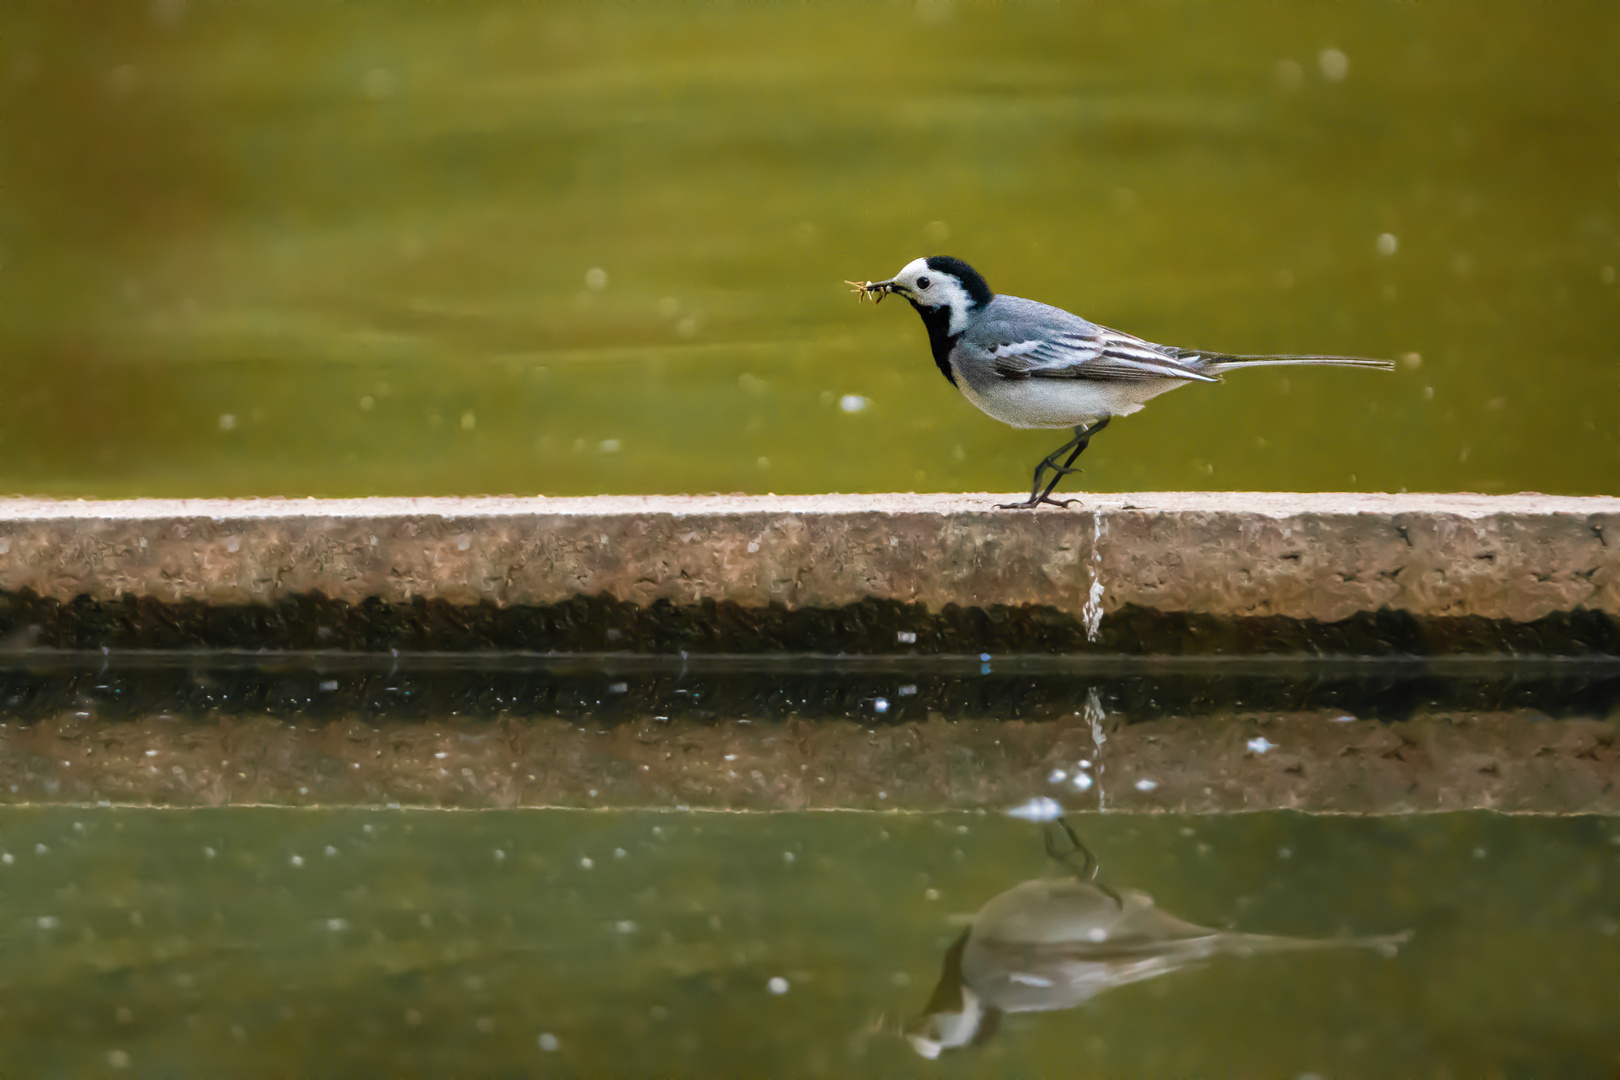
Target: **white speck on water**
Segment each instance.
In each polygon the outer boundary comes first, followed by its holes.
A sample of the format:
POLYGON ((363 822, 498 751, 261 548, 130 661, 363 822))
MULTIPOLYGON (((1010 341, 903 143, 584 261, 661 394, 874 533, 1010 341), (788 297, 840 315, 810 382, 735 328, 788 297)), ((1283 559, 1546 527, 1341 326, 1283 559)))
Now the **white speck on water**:
POLYGON ((44 855, 48 854, 50 849, 43 843, 36 843, 35 850, 36 855, 44 855))
POLYGON ((598 446, 599 453, 610 454, 619 452, 622 448, 622 441, 615 438, 609 438, 601 441, 598 446))
POLYGON ((775 995, 782 995, 787 993, 790 989, 790 985, 787 979, 780 976, 775 976, 770 979, 767 985, 769 992, 775 995))
POLYGON ((336 691, 339 687, 339 681, 334 679, 332 680, 324 680, 319 685, 321 690, 327 692, 336 691))
POLYGON ((934 888, 928 888, 924 894, 925 900, 932 902, 939 900, 940 894, 938 890, 934 888))
POLYGON ((1318 57, 1318 64, 1323 77, 1329 81, 1336 82, 1341 81, 1347 76, 1349 64, 1348 58, 1344 52, 1336 48, 1328 48, 1321 51, 1318 57))
POLYGON ((783 858, 784 863, 790 864, 794 862, 796 857, 792 851, 784 851, 783 858))
POLYGON ((0 853, 0 863, 8 866, 14 864, 14 856, 8 852, 0 853))
POLYGON ((218 420, 219 429, 223 432, 230 432, 236 429, 238 423, 237 418, 234 414, 222 414, 218 420))
POLYGON ((342 918, 330 918, 325 921, 325 928, 331 932, 340 932, 348 929, 348 921, 342 918))
POLYGON ((618 933, 625 934, 634 933, 637 929, 637 923, 632 920, 620 920, 615 923, 615 928, 618 933))
POLYGON ((447 757, 447 752, 443 751, 439 751, 434 754, 435 759, 443 759, 447 757))
POLYGON ((580 857, 579 864, 582 869, 589 870, 593 868, 594 864, 592 860, 588 857, 580 857))
POLYGON ((1488 851, 1483 847, 1475 847, 1472 853, 1474 858, 1482 860, 1487 857, 1488 851))
POLYGON ((359 400, 358 404, 361 411, 370 411, 374 408, 375 400, 371 395, 364 395, 359 400))
POLYGON ((1290 859, 1293 853, 1291 849, 1287 847, 1280 847, 1277 854, 1280 859, 1290 859))
POLYGON ((1393 256, 1398 251, 1398 238, 1392 233, 1386 232, 1377 236, 1376 245, 1378 253, 1383 256, 1393 256))
POLYGON ((505 860, 508 854, 503 850, 498 848, 493 851, 493 859, 497 862, 501 862, 505 860))
POLYGON ((368 71, 361 80, 361 91, 369 99, 377 101, 387 98, 394 92, 395 84, 394 76, 387 69, 375 68, 368 71))
POLYGON ((1289 59, 1284 59, 1276 63, 1274 72, 1277 83, 1284 90, 1295 90, 1300 86, 1303 79, 1303 70, 1299 62, 1289 59))
POLYGON ((613 854, 616 859, 622 859, 628 856, 627 850, 621 847, 616 847, 613 854))
POLYGON ((304 859, 299 855, 294 854, 289 859, 289 864, 295 868, 301 868, 304 864, 304 859))
POLYGON ((1087 939, 1093 942, 1102 942, 1107 940, 1108 934, 1105 928, 1095 927, 1087 931, 1087 939))
POLYGON ((556 1052, 560 1046, 559 1040, 554 1034, 547 1032, 543 1032, 538 1037, 538 1045, 541 1050, 548 1053, 556 1052))
POLYGON ((914 644, 917 639, 916 633, 911 631, 899 631, 897 634, 897 642, 904 644, 914 644))
POLYGON ((880 790, 878 793, 878 797, 880 801, 887 800, 888 796, 887 791, 880 790))
POLYGON ((1073 786, 1080 792, 1088 791, 1094 782, 1092 777, 1088 773, 1080 772, 1075 775, 1073 779, 1073 786))
POLYGON ((211 859, 216 857, 217 853, 213 847, 209 846, 204 848, 203 851, 205 858, 211 859))
POLYGON ((1059 769, 1054 769, 1050 774, 1048 778, 1048 784, 1055 784, 1060 783, 1068 778, 1068 774, 1065 770, 1059 769))
POLYGON ((845 394, 839 400, 839 406, 844 413, 853 414, 865 410, 870 404, 870 399, 863 396, 852 394, 845 394))
POLYGON ((1040 795, 1005 811, 1008 816, 1034 822, 1046 822, 1054 820, 1061 816, 1062 808, 1054 799, 1040 795))
POLYGON ((339 853, 338 849, 332 845, 327 845, 324 849, 324 855, 329 858, 336 857, 339 853))
POLYGON ((56 917, 48 916, 39 916, 36 920, 37 926, 42 929, 53 929, 59 927, 59 921, 56 917))
POLYGON ((1275 748, 1277 744, 1272 743, 1262 736, 1249 740, 1246 744, 1249 750, 1262 755, 1275 748))
POLYGON ((1150 792, 1156 789, 1158 785, 1157 781, 1147 778, 1143 778, 1136 781, 1134 786, 1139 791, 1144 792, 1150 792))
POLYGON ((887 699, 881 697, 874 700, 873 705, 874 711, 881 713, 887 712, 889 705, 887 699))
POLYGON ((609 694, 623 694, 628 692, 628 682, 617 682, 609 685, 608 690, 609 694))
POLYGON ((156 749, 150 749, 145 752, 145 756, 149 757, 153 757, 157 756, 158 752, 156 749))
POLYGON ((1333 722, 1340 723, 1345 723, 1354 722, 1356 718, 1350 715, 1343 715, 1333 718, 1333 722))
POLYGON ((608 275, 605 269, 598 267, 593 267, 587 270, 584 279, 585 287, 594 292, 602 291, 608 285, 608 275))

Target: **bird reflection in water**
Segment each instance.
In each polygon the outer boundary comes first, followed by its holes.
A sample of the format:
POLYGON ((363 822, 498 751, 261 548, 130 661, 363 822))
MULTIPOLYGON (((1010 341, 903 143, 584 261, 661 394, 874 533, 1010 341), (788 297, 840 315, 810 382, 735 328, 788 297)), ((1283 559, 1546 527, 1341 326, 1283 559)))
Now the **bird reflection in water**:
POLYGON ((1108 989, 1162 975, 1219 955, 1250 956, 1262 953, 1344 947, 1371 948, 1391 957, 1410 933, 1374 937, 1307 939, 1219 930, 1190 923, 1157 909, 1150 895, 1134 890, 1116 891, 1097 881, 1097 860, 1062 818, 1046 824, 1046 852, 1072 872, 1062 877, 1034 879, 1015 886, 988 901, 945 954, 942 974, 924 1013, 907 1025, 905 1034, 918 1054, 933 1060, 944 1050, 983 1043, 995 1034, 1004 1013, 1049 1011, 1071 1008, 1108 989))

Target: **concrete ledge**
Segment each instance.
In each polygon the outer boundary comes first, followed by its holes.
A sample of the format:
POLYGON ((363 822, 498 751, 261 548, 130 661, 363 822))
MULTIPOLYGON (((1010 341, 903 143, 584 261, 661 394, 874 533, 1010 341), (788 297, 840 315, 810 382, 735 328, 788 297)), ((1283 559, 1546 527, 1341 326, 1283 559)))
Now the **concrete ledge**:
POLYGON ((1539 496, 1150 493, 1092 496, 1068 512, 997 513, 992 495, 538 498, 67 502, 0 500, 0 630, 19 642, 74 646, 167 644, 302 647, 729 649, 1071 650, 1251 652, 1392 647, 1405 651, 1516 651, 1620 653, 1620 499, 1539 496))

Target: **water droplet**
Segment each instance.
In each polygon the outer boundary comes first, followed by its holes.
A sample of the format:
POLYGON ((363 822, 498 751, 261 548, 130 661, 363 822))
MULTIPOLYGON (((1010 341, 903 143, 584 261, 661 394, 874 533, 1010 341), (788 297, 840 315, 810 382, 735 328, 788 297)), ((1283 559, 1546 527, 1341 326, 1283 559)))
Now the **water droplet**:
POLYGON ((768 983, 769 992, 775 995, 782 995, 787 993, 790 988, 788 980, 780 976, 776 976, 771 978, 768 983))
POLYGON ((1055 800, 1043 796, 1033 798, 1006 811, 1007 815, 1034 822, 1052 821, 1061 816, 1062 808, 1055 800))
POLYGON ((1333 82, 1341 81, 1347 76, 1349 65, 1348 58, 1344 52, 1336 48, 1327 48, 1320 52, 1318 58, 1318 65, 1323 77, 1327 80, 1333 82))
POLYGON ((538 1037, 538 1045, 541 1050, 548 1053, 555 1052, 559 1049, 560 1045, 558 1038, 554 1034, 547 1032, 543 1032, 538 1037))
POLYGON ((839 400, 839 408, 846 413, 853 414, 865 410, 870 404, 870 399, 860 395, 852 394, 845 394, 839 400))

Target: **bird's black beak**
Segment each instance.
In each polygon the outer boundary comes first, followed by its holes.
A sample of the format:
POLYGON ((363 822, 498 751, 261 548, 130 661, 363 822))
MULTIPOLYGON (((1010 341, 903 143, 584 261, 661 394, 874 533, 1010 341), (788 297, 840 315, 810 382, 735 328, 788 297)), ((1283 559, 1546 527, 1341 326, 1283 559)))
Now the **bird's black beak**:
POLYGON ((872 297, 875 304, 880 302, 884 296, 896 291, 895 284, 892 279, 888 281, 878 282, 866 281, 862 282, 846 281, 861 298, 872 297))

